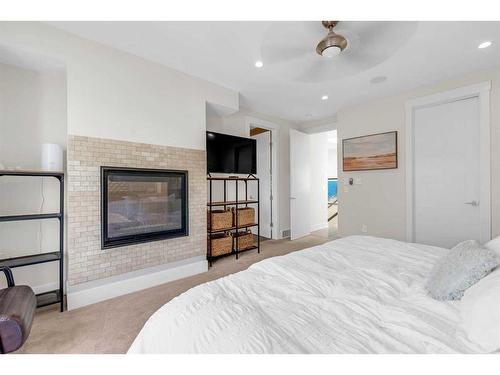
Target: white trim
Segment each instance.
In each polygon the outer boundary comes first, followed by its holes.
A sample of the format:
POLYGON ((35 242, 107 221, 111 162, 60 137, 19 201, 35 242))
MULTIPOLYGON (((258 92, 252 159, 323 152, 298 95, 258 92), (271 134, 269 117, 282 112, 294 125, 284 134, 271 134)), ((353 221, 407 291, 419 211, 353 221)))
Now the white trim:
POLYGON ((159 266, 149 268, 103 279, 67 287, 67 309, 71 310, 130 293, 183 278, 208 271, 208 265, 205 257, 196 257, 159 266))
POLYGON ((273 222, 272 235, 272 239, 281 239, 282 237, 279 228, 279 206, 278 201, 282 199, 279 195, 279 141, 280 137, 279 128, 277 124, 251 116, 245 116, 245 126, 249 135, 251 125, 255 125, 255 126, 270 130, 272 134, 272 141, 273 145, 272 150, 272 193, 273 197, 272 208, 273 213, 272 222, 273 222))
POLYGON ((470 98, 477 97, 479 101, 480 125, 480 174, 481 182, 480 201, 481 241, 485 242, 491 239, 491 175, 490 166, 491 162, 490 143, 490 98, 491 82, 488 81, 452 90, 410 100, 406 102, 405 107, 406 116, 405 123, 405 143, 406 165, 406 234, 408 243, 414 241, 414 142, 414 114, 416 109, 437 105, 459 100, 470 98))

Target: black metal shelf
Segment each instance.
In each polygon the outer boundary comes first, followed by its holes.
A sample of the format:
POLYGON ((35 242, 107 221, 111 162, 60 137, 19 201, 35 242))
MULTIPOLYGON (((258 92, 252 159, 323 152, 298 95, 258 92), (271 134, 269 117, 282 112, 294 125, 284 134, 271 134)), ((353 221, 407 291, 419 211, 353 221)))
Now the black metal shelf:
POLYGON ((211 203, 207 203, 207 206, 226 206, 231 205, 256 204, 260 203, 256 200, 242 200, 238 201, 215 201, 211 203))
POLYGON ((11 258, 0 260, 0 267, 5 266, 11 268, 21 267, 25 266, 38 264, 50 262, 59 261, 60 259, 60 252, 52 252, 50 253, 45 253, 33 255, 11 258))
POLYGON ((0 222, 17 221, 35 220, 52 219, 57 219, 61 218, 61 214, 57 213, 48 213, 46 214, 34 214, 16 215, 4 216, 0 216, 0 222))
MULTIPOLYGON (((217 256, 209 257, 209 260, 212 261, 229 256, 234 255, 236 255, 236 253, 234 250, 231 252, 226 254, 222 254, 217 256)), ((259 248, 258 246, 253 246, 248 248, 240 249, 239 248, 238 253, 240 253, 248 251, 255 250, 259 248)))
POLYGON ((258 180, 258 178, 252 175, 251 175, 247 177, 216 177, 208 176, 207 179, 209 181, 253 181, 258 180))
POLYGON ((249 204, 257 204, 257 219, 256 223, 245 225, 239 225, 238 220, 238 214, 235 215, 235 225, 232 227, 219 230, 211 230, 211 227, 207 229, 208 239, 207 258, 210 266, 213 260, 230 255, 234 255, 237 260, 240 252, 258 249, 257 250, 260 254, 260 194, 259 179, 253 175, 249 175, 246 177, 213 177, 208 175, 207 180, 209 184, 209 200, 207 204, 210 215, 213 207, 220 206, 234 206, 237 212, 239 206, 243 206, 248 207, 249 204), (247 229, 253 227, 257 227, 257 245, 249 248, 241 249, 238 248, 238 241, 233 241, 233 248, 232 252, 213 257, 211 256, 212 250, 212 234, 230 231, 234 231, 238 232, 241 229, 247 229), (213 182, 218 181, 223 182, 223 201, 213 201, 213 182), (248 199, 248 182, 257 182, 257 199, 248 199), (235 200, 227 200, 227 183, 235 182, 235 200), (245 190, 244 199, 240 200, 239 197, 239 181, 245 184, 245 190))
POLYGON ((37 307, 58 303, 60 304, 60 312, 64 311, 64 292, 63 288, 64 266, 64 172, 21 170, 0 170, 0 176, 29 177, 55 177, 59 182, 59 213, 38 214, 16 215, 0 216, 0 222, 10 222, 32 220, 57 219, 59 222, 59 251, 49 253, 37 254, 5 259, 0 259, 0 266, 6 266, 13 268, 58 261, 59 263, 59 289, 43 293, 37 295, 37 307))
POLYGON ((59 290, 51 290, 53 291, 49 291, 42 293, 36 295, 37 302, 37 306, 38 308, 62 302, 60 297, 61 295, 59 290))
POLYGON ((252 223, 254 224, 241 225, 237 227, 235 226, 228 228, 221 229, 217 230, 210 230, 209 228, 208 232, 212 234, 219 233, 221 233, 231 231, 238 229, 246 229, 251 227, 255 227, 259 225, 258 223, 252 223))
POLYGON ((33 177, 50 177, 63 178, 64 176, 64 172, 43 171, 31 170, 0 170, 0 176, 10 176, 33 177))

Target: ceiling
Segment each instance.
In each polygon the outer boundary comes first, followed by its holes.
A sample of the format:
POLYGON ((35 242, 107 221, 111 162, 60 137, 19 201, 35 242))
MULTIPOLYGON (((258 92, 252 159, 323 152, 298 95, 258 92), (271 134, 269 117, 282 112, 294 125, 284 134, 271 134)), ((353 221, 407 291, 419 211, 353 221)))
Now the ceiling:
POLYGON ((241 96, 241 107, 299 123, 332 116, 343 107, 379 97, 383 97, 469 72, 500 66, 500 22, 370 22, 358 21, 340 22, 334 31, 342 34, 350 41, 347 50, 336 58, 327 59, 316 54, 315 45, 327 34, 320 22, 251 22, 50 22, 50 24, 88 39, 96 41, 238 91, 241 96), (477 45, 486 40, 495 41, 490 48, 478 49, 477 45), (262 60, 264 65, 261 69, 253 66, 257 60, 262 60), (383 82, 370 83, 375 78, 383 82), (327 100, 320 100, 325 95, 329 96, 327 100))

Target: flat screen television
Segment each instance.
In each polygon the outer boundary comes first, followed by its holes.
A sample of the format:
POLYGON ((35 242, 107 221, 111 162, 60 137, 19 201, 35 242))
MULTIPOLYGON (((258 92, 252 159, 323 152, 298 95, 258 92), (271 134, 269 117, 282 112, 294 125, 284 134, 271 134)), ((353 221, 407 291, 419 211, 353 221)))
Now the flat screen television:
POLYGON ((210 173, 223 173, 246 174, 256 174, 256 140, 242 137, 239 137, 207 131, 206 136, 207 162, 207 171, 210 173))

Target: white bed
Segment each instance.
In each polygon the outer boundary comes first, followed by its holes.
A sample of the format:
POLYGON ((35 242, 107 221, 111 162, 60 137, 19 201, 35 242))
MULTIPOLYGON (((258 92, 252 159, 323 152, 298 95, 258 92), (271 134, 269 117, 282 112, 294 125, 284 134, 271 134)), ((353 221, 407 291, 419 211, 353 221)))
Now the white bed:
POLYGON ((469 340, 460 325, 459 302, 440 302, 428 297, 424 288, 424 281, 434 262, 449 250, 439 248, 365 236, 352 236, 284 256, 271 258, 252 265, 248 270, 197 286, 169 302, 152 315, 129 349, 129 353, 457 353, 480 353, 485 351, 469 340))

